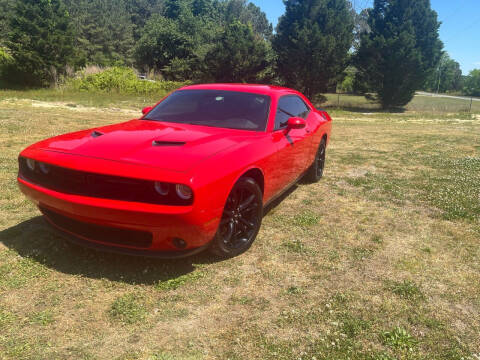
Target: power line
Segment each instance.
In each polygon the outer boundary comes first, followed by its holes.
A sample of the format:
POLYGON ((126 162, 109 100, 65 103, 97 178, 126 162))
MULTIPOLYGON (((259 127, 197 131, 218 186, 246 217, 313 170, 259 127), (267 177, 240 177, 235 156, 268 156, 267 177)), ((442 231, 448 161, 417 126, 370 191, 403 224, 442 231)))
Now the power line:
POLYGON ((456 32, 453 36, 450 37, 446 40, 444 41, 448 41, 451 40, 456 37, 460 34, 463 33, 468 30, 472 27, 476 25, 476 24, 480 22, 480 18, 478 18, 472 23, 467 26, 460 31, 456 32))
POLYGON ((460 5, 456 7, 456 9, 451 13, 440 21, 443 23, 444 23, 448 20, 452 20, 466 4, 464 0, 463 2, 460 0, 460 5))

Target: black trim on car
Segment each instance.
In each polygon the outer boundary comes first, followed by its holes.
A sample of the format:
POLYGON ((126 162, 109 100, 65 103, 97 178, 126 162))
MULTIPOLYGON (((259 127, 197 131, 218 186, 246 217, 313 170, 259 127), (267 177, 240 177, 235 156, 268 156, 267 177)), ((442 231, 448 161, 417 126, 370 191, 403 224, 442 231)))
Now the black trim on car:
POLYGON ((23 157, 19 157, 19 177, 24 180, 48 189, 67 194, 106 199, 154 204, 159 205, 188 206, 193 204, 193 194, 191 199, 185 200, 176 195, 175 184, 165 183, 169 188, 167 195, 160 195, 155 189, 155 183, 154 181, 93 173, 70 169, 46 163, 36 162, 37 166, 32 170, 27 165, 27 159, 23 157))
POLYGON ((119 228, 85 222, 77 220, 48 209, 40 207, 41 212, 55 225, 60 228, 73 233, 79 236, 96 241, 122 246, 130 246, 138 248, 147 249, 151 247, 153 239, 153 236, 151 232, 138 230, 119 228))
MULTIPOLYGON (((188 257, 194 255, 203 251, 210 246, 210 243, 200 247, 188 250, 172 251, 158 251, 149 249, 121 247, 114 243, 112 245, 108 245, 86 240, 86 239, 72 233, 57 224, 47 215, 44 216, 48 219, 48 222, 55 231, 67 241, 83 247, 105 252, 120 254, 125 255, 138 256, 151 258, 168 259, 178 259, 188 257)), ((41 212, 45 212, 45 208, 41 208, 41 212)), ((106 242, 104 238, 98 241, 106 242)))

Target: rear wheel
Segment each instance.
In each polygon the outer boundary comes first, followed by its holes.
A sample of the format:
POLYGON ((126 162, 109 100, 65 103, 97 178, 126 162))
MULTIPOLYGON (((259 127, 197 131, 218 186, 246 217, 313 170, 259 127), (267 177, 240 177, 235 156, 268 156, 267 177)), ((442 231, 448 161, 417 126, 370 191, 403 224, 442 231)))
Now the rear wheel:
POLYGON ((218 256, 225 258, 236 256, 248 250, 258 234, 261 224, 263 213, 263 198, 261 190, 257 183, 251 178, 246 177, 240 179, 233 188, 227 200, 218 230, 209 248, 211 252, 218 256))
POLYGON ((318 181, 322 178, 324 170, 325 161, 326 153, 326 139, 323 137, 319 146, 313 163, 309 169, 305 177, 307 181, 313 183, 318 181))

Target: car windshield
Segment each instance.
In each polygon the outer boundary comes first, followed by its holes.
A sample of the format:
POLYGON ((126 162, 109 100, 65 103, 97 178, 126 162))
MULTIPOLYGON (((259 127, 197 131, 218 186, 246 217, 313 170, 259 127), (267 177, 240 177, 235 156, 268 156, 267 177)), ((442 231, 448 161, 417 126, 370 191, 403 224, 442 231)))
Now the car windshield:
POLYGON ((173 93, 160 103, 143 118, 148 120, 190 124, 224 128, 258 131, 265 131, 266 127, 270 104, 270 97, 265 95, 251 93, 219 90, 180 90, 173 93))

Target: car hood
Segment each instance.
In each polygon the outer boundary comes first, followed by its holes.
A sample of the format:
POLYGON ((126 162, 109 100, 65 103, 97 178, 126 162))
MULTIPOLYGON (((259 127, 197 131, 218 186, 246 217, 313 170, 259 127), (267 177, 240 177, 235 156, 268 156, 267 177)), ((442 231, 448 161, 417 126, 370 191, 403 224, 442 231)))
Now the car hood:
POLYGON ((185 172, 206 159, 246 140, 247 138, 255 135, 248 131, 217 128, 184 124, 165 123, 142 120, 133 120, 124 123, 62 135, 37 143, 34 147, 48 151, 54 151, 83 156, 137 164, 179 172, 185 172))

